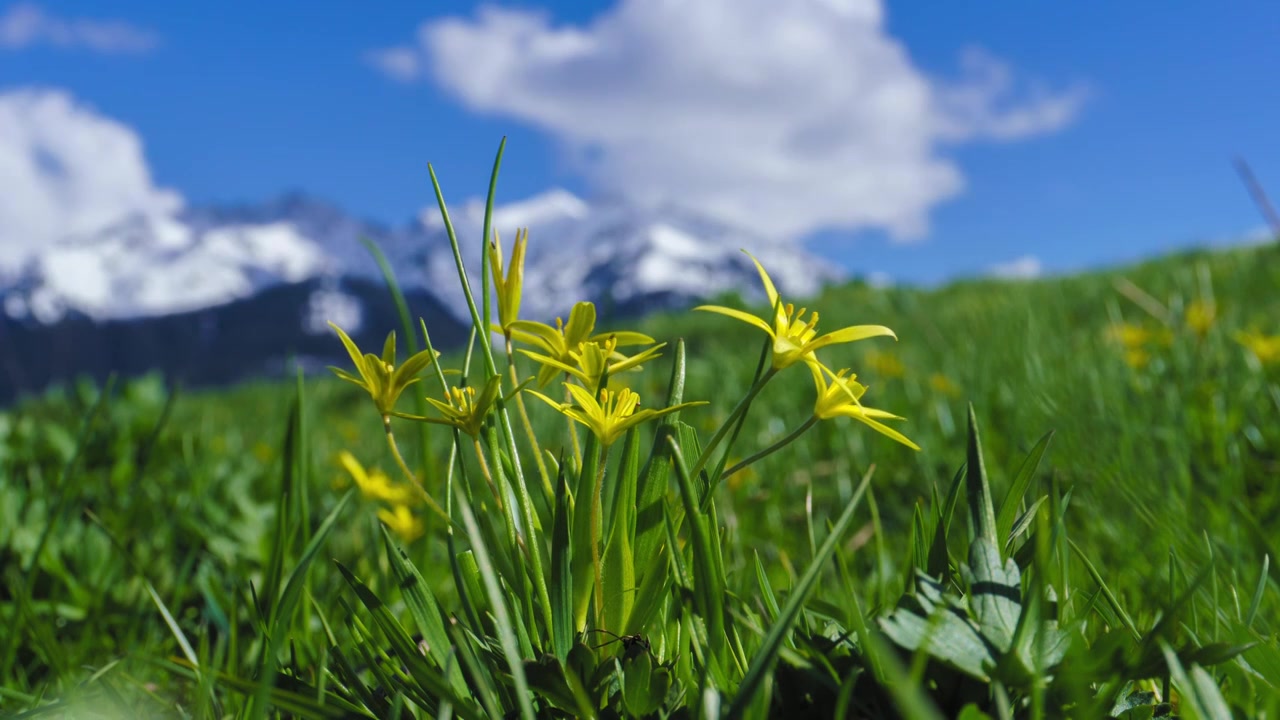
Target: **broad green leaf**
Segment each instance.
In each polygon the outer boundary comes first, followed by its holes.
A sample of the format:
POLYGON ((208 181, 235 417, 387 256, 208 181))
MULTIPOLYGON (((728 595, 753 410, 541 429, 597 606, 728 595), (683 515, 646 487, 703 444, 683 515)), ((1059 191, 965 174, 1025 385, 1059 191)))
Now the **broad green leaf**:
POLYGON ((1008 652, 1021 612, 1021 581, 1019 569, 1011 557, 1002 563, 999 550, 984 537, 978 537, 970 546, 969 561, 964 574, 970 590, 969 604, 984 636, 1002 652, 1008 652))
POLYGON ((941 662, 984 682, 990 680, 989 669, 995 666, 998 660, 993 647, 982 635, 976 623, 969 618, 964 603, 957 597, 945 592, 943 587, 921 572, 916 579, 917 593, 905 597, 889 616, 878 621, 883 632, 903 649, 914 652, 922 648, 932 657, 941 662))

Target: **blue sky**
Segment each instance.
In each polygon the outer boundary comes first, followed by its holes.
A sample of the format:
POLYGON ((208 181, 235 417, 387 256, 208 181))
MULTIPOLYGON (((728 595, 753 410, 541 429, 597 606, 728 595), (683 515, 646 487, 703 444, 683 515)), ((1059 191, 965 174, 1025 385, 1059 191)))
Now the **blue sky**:
POLYGON ((1247 158, 1264 184, 1280 194, 1280 105, 1268 96, 1280 61, 1280 6, 1266 2, 1207 3, 1101 2, 990 4, 982 14, 961 3, 879 3, 868 0, 735 0, 526 3, 379 3, 373 12, 349 2, 169 3, 143 1, 12 3, 0 2, 0 178, 8 188, 48 184, 0 201, 0 236, 53 237, 138 206, 259 201, 294 188, 328 199, 361 216, 399 225, 432 203, 425 165, 432 162, 452 203, 483 192, 498 139, 509 136, 498 199, 512 202, 559 185, 581 194, 631 194, 639 202, 680 200, 777 236, 793 237, 854 271, 925 283, 1008 265, 1023 273, 1064 271, 1128 260, 1191 244, 1237 240, 1256 233, 1263 223, 1230 166, 1234 154, 1247 158), (28 176, 5 162, 40 150, 58 156, 58 172, 28 176))

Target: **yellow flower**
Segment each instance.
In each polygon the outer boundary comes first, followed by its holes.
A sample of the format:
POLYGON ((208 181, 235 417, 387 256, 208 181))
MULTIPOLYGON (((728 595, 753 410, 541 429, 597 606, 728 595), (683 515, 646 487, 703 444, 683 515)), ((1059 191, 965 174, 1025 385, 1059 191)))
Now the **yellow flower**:
POLYGON ((1148 342, 1151 338, 1151 333, 1145 328, 1135 324, 1124 322, 1110 324, 1105 332, 1107 339, 1126 348, 1140 347, 1148 342))
POLYGON ((1236 333, 1235 337, 1238 342, 1253 354, 1260 364, 1267 365, 1280 362, 1280 335, 1274 336, 1267 336, 1255 331, 1244 331, 1236 333))
POLYGON ((1154 331, 1136 324, 1125 322, 1117 322, 1108 326, 1104 334, 1108 340, 1120 346, 1123 352, 1124 361, 1133 369, 1144 369, 1150 362, 1152 357, 1148 348, 1153 345, 1169 345, 1172 341, 1172 337, 1168 330, 1154 331))
POLYGON ((524 264, 528 233, 527 229, 517 231, 509 269, 504 277, 501 246, 496 228, 488 250, 491 273, 498 302, 499 328, 509 340, 512 336, 511 325, 517 321, 521 300, 524 264))
POLYGON ((959 396, 961 391, 948 377, 940 373, 935 373, 929 377, 929 384, 935 392, 954 398, 959 396))
MULTIPOLYGON (((533 321, 516 320, 511 323, 509 329, 512 338, 520 342, 540 348, 549 357, 564 365, 576 365, 572 352, 581 352, 581 346, 587 342, 604 342, 612 338, 616 346, 646 345, 654 343, 654 339, 641 333, 620 331, 593 335, 596 319, 595 306, 589 302, 579 302, 572 308, 567 325, 561 318, 556 318, 556 327, 533 321)), ((554 365, 543 364, 537 379, 539 387, 545 387, 562 370, 554 365)), ((623 356, 615 351, 616 358, 623 356)))
POLYGON ((399 536, 404 542, 409 543, 421 536, 424 532, 424 524, 420 518, 413 514, 409 507, 403 504, 395 504, 391 510, 383 509, 378 510, 377 516, 385 525, 399 536))
POLYGON ((395 331, 390 332, 384 344, 382 356, 363 354, 347 334, 333 322, 328 323, 336 331, 351 357, 359 376, 354 376, 337 367, 329 367, 337 376, 366 390, 372 397, 379 413, 387 424, 394 413, 395 403, 406 388, 420 379, 415 376, 428 366, 439 353, 432 355, 431 351, 424 350, 407 359, 401 367, 396 367, 395 331))
POLYGON ((920 450, 920 447, 896 430, 878 421, 878 419, 905 419, 885 411, 867 407, 859 402, 867 387, 856 382, 856 375, 849 374, 847 368, 835 373, 817 362, 808 364, 813 375, 817 392, 814 414, 820 421, 840 417, 849 417, 862 422, 878 432, 915 450, 920 450), (826 375, 831 376, 831 383, 827 382, 826 375))
POLYGON ((872 349, 868 352, 865 359, 870 368, 880 375, 892 378, 902 378, 905 374, 905 366, 895 353, 872 349))
POLYGON ((1187 326, 1200 337, 1204 337, 1215 323, 1216 317, 1216 305, 1211 301, 1196 300, 1188 304, 1185 311, 1184 320, 1187 326))
POLYGON ((641 423, 687 407, 708 404, 704 401, 687 402, 659 410, 648 409, 636 410, 640 397, 629 389, 622 389, 618 391, 600 390, 601 401, 597 401, 596 396, 586 389, 571 383, 563 383, 578 404, 561 403, 533 390, 528 391, 566 416, 588 427, 606 448, 619 439, 631 428, 641 423))
POLYGON ((350 452, 344 450, 339 453, 338 460, 355 481, 365 498, 373 500, 383 501, 393 504, 406 505, 414 503, 419 499, 419 488, 410 485, 393 483, 387 475, 378 469, 366 470, 350 452))
POLYGON ((638 368, 641 364, 659 356, 658 351, 667 343, 662 343, 649 348, 633 356, 628 357, 616 351, 617 341, 615 337, 610 337, 603 342, 593 341, 583 343, 578 350, 569 350, 568 355, 574 361, 572 365, 555 358, 521 349, 520 352, 541 364, 544 368, 551 366, 554 370, 567 373, 578 379, 584 387, 590 390, 598 389, 606 373, 610 379, 624 371, 638 368))
POLYGON ((767 272, 756 259, 744 250, 754 263, 762 280, 774 317, 772 325, 760 318, 742 311, 721 306, 705 305, 694 309, 722 314, 750 324, 766 332, 773 341, 772 350, 772 365, 775 370, 781 370, 801 360, 812 361, 816 351, 829 345, 847 343, 878 336, 896 337, 892 330, 884 326, 868 325, 846 327, 817 337, 816 325, 819 319, 818 312, 813 312, 809 320, 805 321, 806 308, 796 310, 793 304, 783 304, 779 295, 767 272))
POLYGON ((401 417, 455 427, 473 437, 478 437, 483 428, 485 419, 499 396, 501 385, 501 377, 495 375, 488 380, 478 396, 474 387, 459 388, 455 387, 446 389, 444 402, 431 398, 426 399, 445 417, 435 418, 397 414, 401 417))
POLYGON ((1124 360, 1127 365, 1134 369, 1139 370, 1143 369, 1150 363, 1151 357, 1150 353, 1143 349, 1139 348, 1133 348, 1124 350, 1124 360))

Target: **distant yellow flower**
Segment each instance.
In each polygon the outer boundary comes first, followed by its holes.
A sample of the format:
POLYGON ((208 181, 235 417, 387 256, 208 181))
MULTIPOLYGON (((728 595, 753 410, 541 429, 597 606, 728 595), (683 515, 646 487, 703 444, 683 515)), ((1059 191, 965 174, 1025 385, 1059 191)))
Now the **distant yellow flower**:
POLYGON ((258 441, 253 448, 253 453, 256 458, 262 462, 269 462, 274 456, 274 448, 264 441, 258 441))
POLYGON ((383 501, 393 504, 406 505, 414 503, 419 499, 419 488, 411 485, 392 482, 388 476, 379 469, 366 470, 350 452, 344 450, 339 453, 338 461, 347 471, 360 489, 365 498, 372 500, 383 501))
MULTIPOLYGON (((730 490, 735 491, 739 490, 742 486, 755 479, 758 476, 753 467, 748 466, 730 474, 725 479, 726 483, 730 490)), ((735 466, 739 460, 735 459, 728 464, 731 467, 735 466)))
POLYGON ((954 398, 959 396, 961 392, 959 388, 946 376, 940 373, 935 373, 929 377, 930 386, 936 392, 943 395, 954 398))
POLYGON ((884 351, 872 348, 866 355, 865 360, 869 368, 879 375, 890 378, 902 378, 905 374, 905 366, 897 355, 890 351, 884 351))
POLYGON ((1150 353, 1140 348, 1124 349, 1124 357, 1125 363, 1134 369, 1139 370, 1143 369, 1149 365, 1151 358, 1150 353))
POLYGON ((402 366, 396 367, 396 344, 394 331, 388 334, 381 357, 370 353, 362 355, 359 349, 347 334, 333 322, 328 323, 336 331, 349 354, 358 373, 356 377, 337 367, 329 367, 337 376, 366 390, 371 396, 379 413, 383 418, 385 423, 389 423, 397 400, 408 386, 419 380, 416 376, 430 364, 440 353, 424 350, 408 358, 402 366))
POLYGON ((882 410, 866 407, 859 402, 867 387, 857 382, 847 368, 834 373, 820 363, 809 363, 818 394, 813 415, 822 421, 839 417, 849 417, 859 421, 886 436, 915 450, 920 450, 919 446, 898 431, 878 421, 882 419, 903 420, 902 418, 882 410), (827 380, 828 375, 832 378, 829 384, 827 380))
POLYGON ((1172 334, 1167 330, 1152 330, 1143 326, 1126 322, 1116 322, 1107 327, 1104 334, 1107 340, 1119 346, 1122 350, 1124 361, 1132 368, 1140 370, 1146 367, 1152 358, 1149 348, 1156 345, 1167 346, 1172 343, 1172 334))
POLYGON ((698 306, 695 310, 714 312, 734 318, 763 330, 772 338, 772 367, 777 371, 801 361, 814 361, 816 351, 830 345, 847 343, 878 336, 896 337, 892 330, 883 326, 872 325, 850 326, 817 337, 816 327, 820 315, 815 311, 808 320, 803 319, 807 309, 801 308, 797 311, 793 304, 783 304, 779 295, 767 272, 756 259, 744 250, 754 263, 762 280, 774 316, 772 325, 760 318, 745 312, 727 307, 710 305, 698 306))
POLYGON ((1235 339, 1251 353, 1253 354, 1260 364, 1265 365, 1280 363, 1280 335, 1272 336, 1267 336, 1255 331, 1242 331, 1235 334, 1235 339))
POLYGON ((383 509, 378 510, 377 516, 384 524, 401 538, 404 542, 409 543, 423 535, 425 530, 423 521, 411 511, 407 505, 401 504, 395 504, 391 510, 383 509))
POLYGON ((574 364, 568 364, 558 359, 545 355, 521 349, 521 352, 545 367, 550 366, 557 371, 566 373, 578 379, 586 389, 593 390, 598 388, 606 372, 611 379, 621 372, 637 368, 643 363, 660 356, 658 352, 666 343, 661 343, 629 357, 616 351, 617 343, 616 338, 610 337, 603 342, 593 341, 582 343, 577 350, 569 350, 568 354, 574 364))
POLYGON ((1140 347, 1146 343, 1151 337, 1150 331, 1140 325, 1124 322, 1117 322, 1108 326, 1105 332, 1107 339, 1126 348, 1140 347))
MULTIPOLYGON (((545 356, 553 359, 564 365, 572 366, 578 364, 572 353, 581 352, 581 346, 587 342, 603 343, 612 338, 615 347, 653 344, 655 339, 638 332, 621 331, 593 334, 596 321, 596 310, 591 302, 579 302, 572 308, 567 325, 561 318, 556 318, 556 327, 533 321, 516 320, 510 324, 509 329, 512 338, 522 343, 540 348, 545 356)), ((543 364, 537 379, 538 387, 545 387, 562 369, 550 364, 543 364)), ((614 350, 614 359, 625 357, 614 350)))
POLYGON ((1215 304, 1211 301, 1196 300, 1189 303, 1185 311, 1184 320, 1188 328, 1201 337, 1205 336, 1215 323, 1217 317, 1215 304))
POLYGON ((496 228, 488 249, 491 273, 498 301, 499 321, 499 328, 508 339, 512 337, 511 332, 512 324, 518 320, 522 289, 524 265, 528 233, 527 229, 517 231, 509 268, 504 276, 501 245, 496 228))
POLYGON ((650 409, 637 410, 639 403, 639 396, 628 388, 617 391, 601 390, 599 402, 593 393, 575 384, 563 383, 577 403, 561 403, 533 390, 529 392, 571 419, 588 427, 606 448, 619 439, 631 428, 641 423, 687 407, 708 404, 704 401, 688 402, 658 410, 650 409))

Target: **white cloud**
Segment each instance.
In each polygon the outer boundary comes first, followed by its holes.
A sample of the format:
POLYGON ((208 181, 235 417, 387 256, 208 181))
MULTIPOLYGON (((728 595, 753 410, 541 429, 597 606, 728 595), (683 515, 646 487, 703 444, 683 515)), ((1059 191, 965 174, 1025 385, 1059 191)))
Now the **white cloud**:
POLYGON ((369 52, 366 56, 366 61, 394 79, 404 82, 408 82, 418 79, 422 73, 422 63, 420 55, 411 48, 401 47, 397 47, 369 52))
POLYGON ((0 275, 15 269, 31 252, 73 235, 98 230, 130 213, 172 213, 183 205, 179 194, 155 186, 138 136, 129 128, 82 105, 61 91, 30 89, 0 93, 0 187, 5 189, 0 195, 0 275))
POLYGON ((1021 92, 1009 68, 979 50, 964 55, 961 80, 933 80, 913 65, 904 46, 888 35, 879 0, 698 0, 623 0, 585 26, 553 26, 544 13, 483 7, 473 19, 449 18, 422 24, 413 43, 371 54, 374 64, 401 81, 428 76, 474 111, 508 115, 536 125, 560 140, 597 190, 644 202, 674 201, 776 237, 797 237, 822 228, 885 228, 900 240, 918 238, 927 233, 930 209, 964 189, 960 170, 940 152, 947 144, 977 140, 1008 141, 1058 130, 1077 116, 1084 98, 1082 89, 1052 92, 1036 86, 1021 92))
POLYGON ((988 275, 1009 279, 1032 279, 1040 277, 1043 273, 1043 264, 1037 257, 1026 255, 1007 262, 994 264, 988 268, 988 275))
POLYGON ((33 3, 18 3, 9 7, 8 11, 0 17, 0 49, 19 50, 39 45, 48 45, 63 48, 81 48, 102 53, 140 53, 153 49, 159 42, 154 33, 122 21, 81 18, 64 18, 50 15, 33 3))

